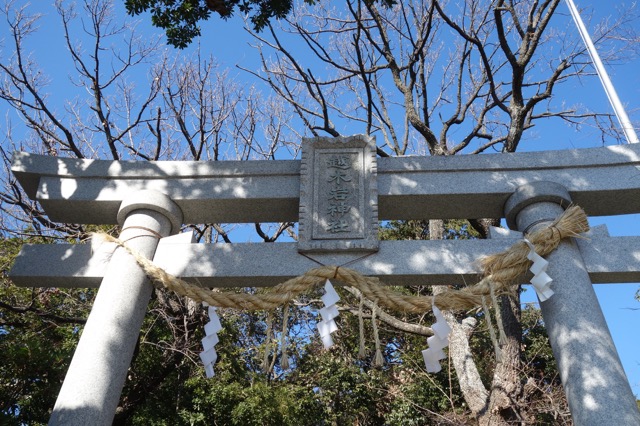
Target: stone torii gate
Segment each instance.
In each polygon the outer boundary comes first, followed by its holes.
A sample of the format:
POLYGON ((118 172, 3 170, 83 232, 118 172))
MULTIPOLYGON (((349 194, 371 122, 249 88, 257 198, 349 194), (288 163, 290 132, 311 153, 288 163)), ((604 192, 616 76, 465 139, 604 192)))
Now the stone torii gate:
MULTIPOLYGON (((523 237, 518 231, 487 240, 377 241, 377 220, 506 217, 509 228, 524 232, 555 219, 571 201, 593 216, 640 213, 640 144, 580 150, 472 156, 375 158, 375 140, 363 136, 304 139, 302 160, 234 162, 137 162, 64 159, 16 152, 11 169, 29 197, 39 202, 52 220, 70 223, 122 225, 121 240, 168 272, 208 287, 271 286, 317 267, 308 255, 326 264, 340 265, 369 253, 352 267, 363 275, 379 277, 386 285, 475 283, 477 272, 472 263, 480 257, 505 250, 523 237), (190 234, 178 234, 183 223, 244 223, 299 221, 298 243, 256 244, 193 244, 190 234)), ((113 419, 152 289, 144 273, 124 250, 117 250, 108 264, 93 256, 89 245, 24 245, 10 274, 15 285, 33 287, 100 287, 53 411, 50 425, 110 425, 113 419)), ((554 296, 540 305, 575 425, 640 425, 640 415, 591 283, 640 282, 640 237, 609 237, 605 227, 597 227, 588 238, 563 242, 548 258, 554 296)))

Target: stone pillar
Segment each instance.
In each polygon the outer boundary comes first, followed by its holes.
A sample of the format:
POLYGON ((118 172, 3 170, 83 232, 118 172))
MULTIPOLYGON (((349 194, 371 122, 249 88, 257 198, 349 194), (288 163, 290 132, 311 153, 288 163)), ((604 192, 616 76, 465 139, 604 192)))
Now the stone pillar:
MULTIPOLYGON (((122 249, 117 249, 110 261, 53 410, 49 425, 99 426, 112 424, 152 291, 152 287, 144 273, 137 265, 132 257, 122 249)), ((122 227, 120 238, 145 257, 152 258, 160 238, 179 231, 182 221, 182 213, 177 205, 165 195, 156 191, 138 191, 123 201, 117 218, 122 227)))
MULTIPOLYGON (((574 241, 563 241, 557 249, 547 257, 549 264, 548 273, 553 280, 551 287, 555 293, 551 298, 540 304, 545 324, 574 422, 576 426, 625 425, 640 425, 640 414, 598 301, 578 248, 574 241)), ((568 191, 559 184, 552 182, 538 182, 518 188, 505 204, 505 213, 509 227, 527 233, 539 226, 547 225, 561 214, 571 201, 568 191)))

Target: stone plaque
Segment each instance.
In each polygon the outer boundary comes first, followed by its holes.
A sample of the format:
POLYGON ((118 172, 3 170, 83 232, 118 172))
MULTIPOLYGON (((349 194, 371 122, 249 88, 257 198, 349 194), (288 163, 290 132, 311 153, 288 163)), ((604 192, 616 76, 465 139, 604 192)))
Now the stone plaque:
POLYGON ((298 249, 302 252, 357 251, 370 252, 378 250, 378 216, 376 170, 376 147, 374 138, 362 135, 348 137, 328 138, 303 138, 302 144, 300 212, 298 249))

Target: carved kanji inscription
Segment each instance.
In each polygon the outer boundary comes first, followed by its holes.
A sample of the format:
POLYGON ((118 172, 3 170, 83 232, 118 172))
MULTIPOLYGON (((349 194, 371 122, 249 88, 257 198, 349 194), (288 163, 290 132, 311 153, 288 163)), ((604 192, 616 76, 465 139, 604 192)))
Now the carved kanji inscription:
POLYGON ((345 138, 315 138, 303 139, 303 147, 301 167, 300 223, 299 228, 299 250, 303 252, 317 252, 341 250, 356 251, 378 251, 377 231, 378 226, 375 141, 369 137, 359 135, 345 138))

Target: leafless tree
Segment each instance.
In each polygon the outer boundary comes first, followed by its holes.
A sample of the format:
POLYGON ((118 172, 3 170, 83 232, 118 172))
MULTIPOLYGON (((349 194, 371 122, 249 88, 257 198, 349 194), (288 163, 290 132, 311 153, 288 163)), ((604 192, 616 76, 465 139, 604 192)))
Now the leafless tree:
MULTIPOLYGON (((12 150, 82 158, 204 161, 295 158, 301 135, 340 135, 346 132, 377 135, 379 156, 415 154, 432 155, 478 154, 490 150, 513 153, 540 119, 556 118, 577 125, 592 123, 605 129, 608 116, 554 102, 553 91, 560 83, 590 73, 586 54, 575 39, 549 26, 560 0, 535 0, 400 1, 392 10, 381 9, 370 2, 348 0, 344 12, 323 1, 312 8, 301 5, 282 27, 254 36, 263 70, 245 69, 269 86, 277 96, 269 97, 237 81, 231 71, 221 69, 212 57, 166 55, 157 40, 140 36, 132 23, 115 19, 112 2, 105 0, 82 0, 78 9, 62 1, 55 3, 68 56, 61 58, 71 70, 67 80, 52 80, 46 69, 28 49, 28 41, 38 29, 39 17, 17 2, 7 2, 1 12, 10 34, 0 56, 0 99, 16 111, 19 123, 7 116, 0 154, 6 171, 2 178, 0 229, 6 234, 54 235, 60 238, 84 238, 89 230, 84 225, 51 223, 38 204, 26 198, 8 170, 12 150)), ((519 300, 506 298, 487 302, 485 314, 494 316, 495 371, 489 385, 482 381, 468 343, 476 327, 473 318, 447 317, 453 328, 450 353, 468 406, 481 424, 502 424, 513 421, 526 422, 531 410, 527 403, 540 386, 533 377, 521 380, 528 372, 520 360, 519 300)), ((202 319, 190 303, 158 293, 159 307, 152 312, 155 320, 167 323, 174 337, 162 347, 167 353, 156 380, 194 353, 194 343, 189 338, 202 319)), ((397 318, 381 311, 377 317, 388 326, 423 336, 432 332, 416 318, 397 318)), ((229 224, 191 224, 203 241, 231 241, 229 224)), ((291 222, 269 226, 255 225, 258 236, 267 243, 292 230, 291 222)), ((139 387, 127 393, 118 415, 121 420, 149 390, 139 387)), ((603 40, 626 22, 620 21, 602 27, 597 39, 603 40)), ((442 238, 443 223, 431 220, 428 232, 431 238, 442 238)), ((471 222, 482 234, 491 220, 471 222)), ((621 32, 615 34, 622 41, 633 41, 634 34, 621 32)))
MULTIPOLYGON (((57 58, 56 70, 66 69, 66 75, 50 75, 51 67, 37 60, 40 50, 30 51, 31 39, 36 36, 42 17, 22 2, 7 1, 0 11, 3 28, 7 28, 9 36, 0 50, 0 100, 9 107, 0 152, 4 169, 0 199, 3 237, 40 235, 63 239, 84 239, 96 227, 51 222, 38 204, 25 195, 10 171, 11 152, 21 150, 33 153, 74 158, 153 161, 160 160, 183 160, 206 161, 264 159, 295 156, 298 146, 291 143, 300 137, 290 126, 288 106, 278 98, 263 96, 255 88, 239 82, 228 70, 223 70, 212 57, 204 58, 197 52, 189 57, 164 50, 157 38, 138 33, 135 24, 117 17, 111 0, 82 0, 77 7, 69 2, 58 1, 48 19, 58 18, 62 32, 58 45, 64 45, 67 53, 57 58)), ((198 340, 190 338, 206 319, 192 303, 156 291, 157 302, 151 312, 152 320, 165 323, 174 335, 162 345, 164 357, 154 376, 144 382, 133 380, 119 408, 117 419, 125 419, 142 399, 183 361, 196 362, 198 340)), ((228 224, 190 224, 202 241, 231 240, 228 224)), ((255 224, 261 238, 270 242, 291 228, 291 223, 275 224, 271 230, 255 224)), ((59 319, 35 302, 28 309, 3 301, 2 308, 17 312, 35 312, 43 318, 59 319)), ((35 301, 49 290, 36 289, 32 295, 35 301)), ((142 335, 140 344, 160 344, 142 335)))
MULTIPOLYGON (((394 8, 388 10, 362 0, 348 0, 344 9, 325 2, 312 7, 299 7, 293 16, 278 28, 270 27, 268 34, 254 34, 256 47, 262 59, 262 70, 246 70, 267 84, 293 107, 301 122, 310 134, 338 136, 344 133, 364 133, 377 135, 379 156, 414 154, 447 156, 458 154, 478 154, 486 151, 515 152, 531 129, 541 120, 555 118, 576 126, 590 124, 609 134, 613 134, 609 115, 567 105, 553 98, 555 88, 564 82, 593 73, 587 55, 577 37, 551 25, 561 1, 470 0, 459 2, 417 0, 398 2, 394 8)), ((519 298, 502 297, 485 307, 485 314, 493 312, 496 328, 494 335, 495 367, 491 384, 483 384, 469 347, 469 337, 474 331, 473 322, 447 316, 453 328, 450 354, 468 406, 480 424, 501 424, 527 421, 520 355, 521 328, 519 298)), ((627 13, 618 20, 599 27, 596 36, 598 42, 618 34, 619 39, 632 40, 632 35, 620 36, 631 15, 627 13)), ((498 222, 473 218, 470 223, 486 236, 487 226, 498 222)), ((430 221, 430 238, 442 238, 442 221, 430 221)), ((622 47, 608 51, 608 59, 614 59, 622 47)))
MULTIPOLYGON (((112 1, 87 0, 81 3, 82 12, 60 0, 55 7, 61 21, 68 57, 59 59, 69 66, 69 75, 53 81, 47 73, 46 65, 38 63, 35 54, 27 50, 27 41, 38 29, 39 15, 30 14, 29 7, 10 2, 4 4, 3 15, 11 34, 10 45, 4 46, 0 67, 1 75, 0 98, 11 107, 26 126, 14 125, 8 116, 2 152, 6 169, 12 149, 25 149, 31 152, 80 158, 159 160, 240 160, 275 158, 278 150, 286 150, 286 156, 295 155, 297 147, 290 143, 296 135, 285 118, 287 106, 276 98, 263 97, 258 91, 240 83, 226 70, 221 70, 214 58, 202 58, 199 52, 192 57, 163 53, 157 38, 139 35, 133 22, 115 20, 112 1)), ((47 221, 46 216, 20 192, 19 188, 7 172, 3 194, 3 205, 18 218, 21 210, 26 223, 40 222, 43 228, 75 234, 81 228, 69 225, 65 228, 47 221)))

